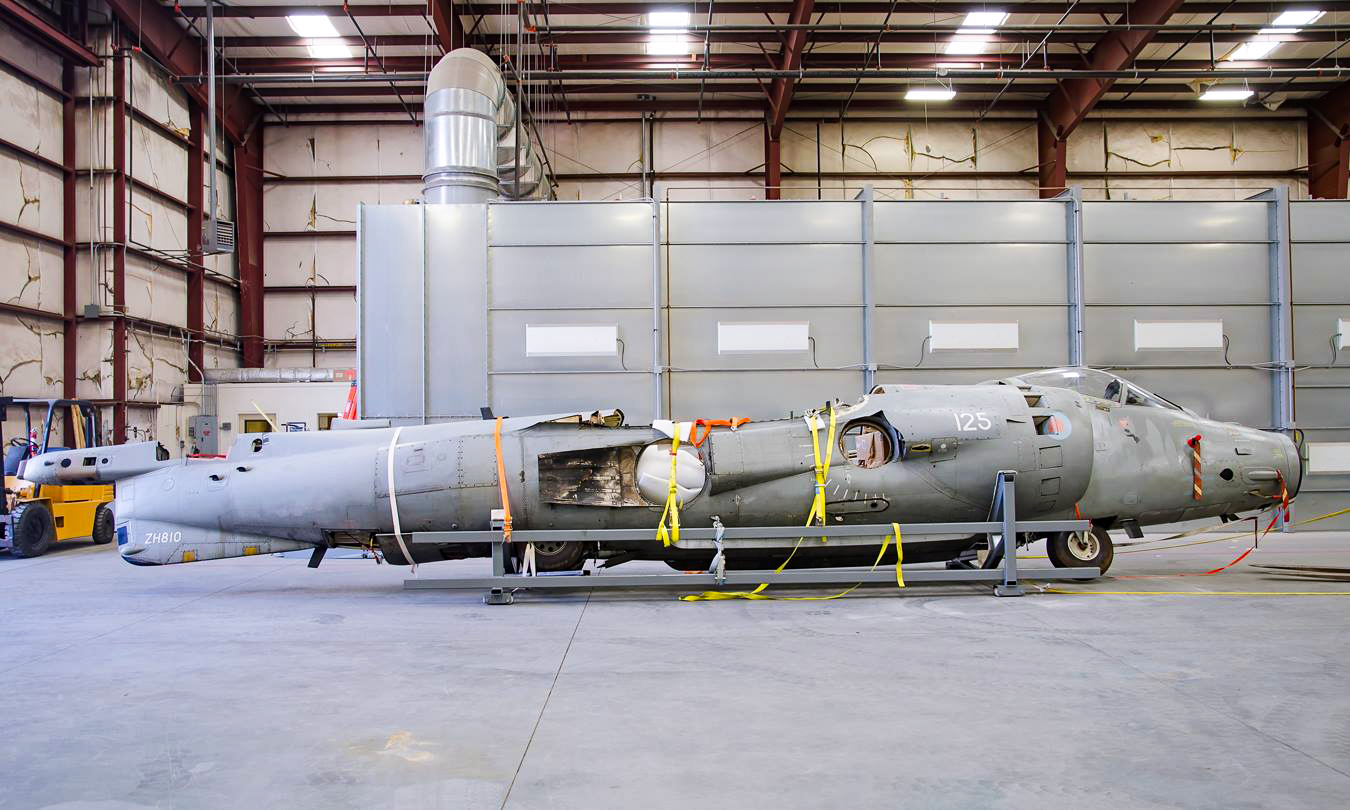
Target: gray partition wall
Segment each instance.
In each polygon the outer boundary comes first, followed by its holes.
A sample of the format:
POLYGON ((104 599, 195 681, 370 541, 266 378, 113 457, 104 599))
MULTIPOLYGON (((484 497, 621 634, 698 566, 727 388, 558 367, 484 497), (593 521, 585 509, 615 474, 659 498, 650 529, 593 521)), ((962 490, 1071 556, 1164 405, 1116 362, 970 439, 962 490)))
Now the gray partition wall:
MULTIPOLYGON (((1297 370, 1295 377, 1295 425, 1300 429, 1308 466, 1297 517, 1310 518, 1350 506, 1350 201, 1293 201, 1290 216, 1293 323, 1293 352, 1297 370)), ((1350 529, 1350 515, 1315 524, 1318 529, 1350 529)))
POLYGON ((1078 363, 1114 370, 1209 417, 1273 429, 1304 427, 1317 470, 1308 481, 1334 501, 1350 490, 1350 413, 1345 359, 1329 368, 1350 321, 1350 203, 1291 202, 1278 190, 1237 202, 1084 202, 1076 191, 1051 200, 967 201, 875 201, 869 189, 853 201, 494 203, 483 205, 366 206, 360 212, 359 345, 362 414, 412 422, 477 416, 485 406, 502 415, 617 406, 636 424, 659 418, 780 418, 837 398, 852 401, 878 382, 964 383, 1005 377, 1030 369, 1078 363))

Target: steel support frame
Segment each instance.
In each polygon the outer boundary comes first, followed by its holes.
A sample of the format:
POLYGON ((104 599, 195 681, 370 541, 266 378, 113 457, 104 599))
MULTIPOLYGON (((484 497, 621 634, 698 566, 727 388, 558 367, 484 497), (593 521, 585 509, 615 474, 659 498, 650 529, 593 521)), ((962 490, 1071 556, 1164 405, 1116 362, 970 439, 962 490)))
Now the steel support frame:
POLYGON ((1316 101, 1310 108, 1306 127, 1309 179, 1308 183, 1309 195, 1314 198, 1329 199, 1346 199, 1350 184, 1350 82, 1347 82, 1316 101))
MULTIPOLYGON (((1270 348, 1272 363, 1271 396, 1273 425, 1276 430, 1292 438, 1294 423, 1295 368, 1292 338, 1292 285, 1290 219, 1290 201, 1288 187, 1280 185, 1255 195, 1248 199, 1267 201, 1268 207, 1270 326, 1270 348)), ((1282 531, 1289 531, 1280 511, 1279 524, 1282 531)))
MULTIPOLYGON (((787 76, 774 79, 768 90, 769 107, 766 118, 765 139, 765 199, 781 199, 781 135, 795 89, 796 79, 787 76)), ((778 62, 781 71, 799 70, 805 44, 810 35, 808 31, 800 29, 791 29, 786 34, 778 62)), ((810 22, 815 0, 794 0, 787 22, 791 25, 800 25, 810 22)))
POLYGON ((234 144, 233 157, 235 186, 236 256, 239 279, 239 333, 242 349, 241 363, 245 367, 262 367, 264 363, 264 285, 263 254, 264 231, 263 214, 263 143, 260 130, 256 130, 246 141, 234 144))
MULTIPOLYGON (((458 48, 465 47, 465 33, 459 19, 458 4, 451 0, 431 0, 430 5, 432 23, 436 33, 436 40, 442 51, 446 53, 458 48)), ((344 5, 344 13, 352 13, 351 9, 344 5)))
POLYGON ((190 133, 187 154, 187 246, 188 250, 186 327, 189 333, 187 380, 193 383, 202 382, 204 362, 204 278, 203 227, 205 219, 204 202, 204 114, 200 105, 189 98, 190 133))
MULTIPOLYGON (((841 568, 727 571, 714 564, 714 570, 700 574, 522 575, 516 572, 501 531, 453 531, 404 534, 409 544, 492 543, 492 575, 456 578, 404 580, 405 589, 471 590, 488 589, 483 601, 488 604, 511 604, 516 590, 567 590, 601 588, 696 589, 724 590, 762 584, 792 586, 874 584, 895 583, 895 573, 888 564, 883 569, 841 568)), ((1025 532, 1082 531, 1089 527, 1087 520, 1017 521, 1015 507, 1015 472, 998 472, 990 521, 969 523, 901 524, 902 537, 965 532, 990 534, 991 554, 1002 553, 996 567, 905 570, 905 582, 993 583, 995 596, 1023 596, 1014 538, 1025 532)), ((877 545, 879 538, 890 533, 889 524, 818 527, 790 527, 684 528, 681 532, 681 548, 774 548, 789 552, 800 537, 819 538, 828 535, 834 545, 877 545)), ((652 530, 527 530, 512 533, 512 542, 542 542, 550 540, 586 541, 599 543, 654 539, 652 530)), ((1037 580, 1079 580, 1100 577, 1097 567, 1029 570, 1027 574, 1037 580)))
MULTIPOLYGON (((1067 139, 1114 83, 1115 78, 1069 78, 1061 81, 1038 115, 1038 171, 1041 198, 1055 197, 1065 190, 1067 139)), ((1133 64, 1143 49, 1157 34, 1156 30, 1136 29, 1114 30, 1102 37, 1086 55, 1084 68, 1088 70, 1113 71, 1124 69, 1133 64)), ((1135 0, 1116 22, 1120 24, 1145 25, 1159 25, 1166 22, 1182 5, 1182 0, 1135 0)))
POLYGON ((112 310, 115 317, 112 323, 113 405, 113 445, 126 442, 128 425, 127 409, 128 387, 128 340, 126 320, 126 261, 128 237, 128 209, 131 203, 128 194, 127 171, 127 141, 126 62, 131 56, 117 43, 112 57, 113 69, 113 192, 112 197, 113 219, 113 250, 112 310))
POLYGON ((875 254, 875 190, 873 184, 867 183, 855 198, 861 203, 861 220, 862 254, 861 258, 863 391, 864 396, 870 393, 876 383, 875 377, 878 367, 875 356, 875 307, 874 298, 875 254))
MULTIPOLYGON (((74 99, 75 87, 75 66, 69 58, 63 59, 61 84, 63 93, 62 113, 63 217, 62 273, 63 279, 62 332, 63 336, 62 395, 64 399, 75 399, 77 395, 78 370, 77 353, 79 327, 77 289, 77 178, 75 170, 77 158, 76 139, 76 124, 78 112, 74 99)), ((75 447, 73 420, 65 419, 65 447, 75 447)))
POLYGON ((1068 366, 1085 366, 1085 290, 1083 244, 1083 187, 1073 186, 1060 193, 1057 197, 1064 200, 1066 207, 1066 286, 1068 309, 1068 366))

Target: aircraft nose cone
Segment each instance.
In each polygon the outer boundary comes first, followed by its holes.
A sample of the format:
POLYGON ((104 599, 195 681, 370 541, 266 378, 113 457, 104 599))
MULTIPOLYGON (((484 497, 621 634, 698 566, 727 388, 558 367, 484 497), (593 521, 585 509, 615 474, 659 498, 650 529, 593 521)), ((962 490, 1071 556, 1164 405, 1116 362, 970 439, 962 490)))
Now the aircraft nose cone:
POLYGON ((1287 436, 1280 433, 1280 438, 1283 442, 1286 456, 1290 460, 1287 464, 1284 472, 1288 493, 1291 498, 1297 495, 1301 486, 1305 470, 1302 455, 1298 446, 1287 436))

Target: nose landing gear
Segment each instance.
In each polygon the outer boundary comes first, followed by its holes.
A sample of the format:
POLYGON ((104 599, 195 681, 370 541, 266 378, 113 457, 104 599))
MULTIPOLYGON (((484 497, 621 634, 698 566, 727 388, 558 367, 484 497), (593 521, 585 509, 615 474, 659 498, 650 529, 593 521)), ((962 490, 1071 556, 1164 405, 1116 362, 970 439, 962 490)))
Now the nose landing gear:
POLYGON ((1078 532, 1063 532, 1051 535, 1047 539, 1047 555, 1053 566, 1062 568, 1083 567, 1098 567, 1104 575, 1113 561, 1114 553, 1113 544, 1107 531, 1103 528, 1095 526, 1090 531, 1078 532))

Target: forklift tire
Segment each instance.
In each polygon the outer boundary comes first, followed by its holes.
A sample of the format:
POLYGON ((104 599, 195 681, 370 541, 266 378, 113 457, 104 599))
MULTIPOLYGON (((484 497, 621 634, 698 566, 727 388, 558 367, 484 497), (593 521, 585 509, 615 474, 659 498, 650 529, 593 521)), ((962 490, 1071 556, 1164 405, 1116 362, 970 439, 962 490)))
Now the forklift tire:
POLYGON ((1113 562, 1114 554, 1113 544, 1108 532, 1103 527, 1095 526, 1088 532, 1063 532, 1050 535, 1046 542, 1047 555, 1054 567, 1098 567, 1103 575, 1107 572, 1113 562))
POLYGON ((110 504, 104 503, 97 506, 94 516, 91 538, 94 544, 101 545, 110 543, 115 537, 115 525, 114 516, 110 504))
POLYGON ((14 509, 11 518, 12 543, 10 551, 13 556, 23 558, 40 556, 46 552, 55 538, 55 524, 50 510, 46 504, 38 501, 21 504, 14 509))

